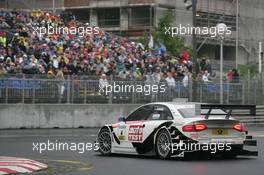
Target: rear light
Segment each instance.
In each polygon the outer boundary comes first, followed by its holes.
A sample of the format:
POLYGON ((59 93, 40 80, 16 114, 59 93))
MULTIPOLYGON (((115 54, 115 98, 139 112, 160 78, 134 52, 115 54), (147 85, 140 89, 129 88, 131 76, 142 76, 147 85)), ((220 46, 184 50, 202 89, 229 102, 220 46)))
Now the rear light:
POLYGON ((194 125, 186 125, 182 127, 182 130, 185 132, 194 132, 195 130, 194 125))
POLYGON ((194 127, 195 125, 195 130, 198 131, 202 131, 207 129, 207 126, 204 124, 195 124, 194 127))
POLYGON ((207 125, 200 123, 196 124, 187 125, 183 126, 182 129, 184 132, 199 132, 207 129, 207 125))
POLYGON ((233 127, 233 129, 239 131, 239 132, 243 132, 247 130, 246 129, 244 125, 245 124, 239 123, 237 125, 236 123, 233 127))

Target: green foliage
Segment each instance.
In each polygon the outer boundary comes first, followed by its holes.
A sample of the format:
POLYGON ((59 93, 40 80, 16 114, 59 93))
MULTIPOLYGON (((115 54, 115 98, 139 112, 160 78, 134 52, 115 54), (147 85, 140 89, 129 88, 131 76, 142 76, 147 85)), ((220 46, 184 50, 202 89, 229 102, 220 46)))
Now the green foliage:
POLYGON ((149 34, 145 31, 143 34, 143 36, 137 39, 137 42, 141 43, 146 46, 147 45, 149 40, 148 35, 149 34))
POLYGON ((239 65, 239 69, 238 67, 240 74, 240 76, 246 78, 248 78, 248 71, 250 71, 250 76, 252 77, 257 74, 257 65, 251 64, 247 64, 249 65, 239 65))
POLYGON ((185 42, 184 39, 178 36, 176 36, 172 37, 171 35, 167 34, 165 34, 166 28, 174 26, 173 25, 173 15, 171 10, 167 10, 162 18, 160 18, 158 25, 154 32, 152 33, 154 41, 154 43, 158 43, 159 42, 163 43, 166 47, 167 51, 174 56, 179 56, 182 50, 187 50, 191 57, 192 55, 192 51, 189 47, 185 46, 185 42))
POLYGON ((167 28, 171 26, 173 26, 173 17, 172 12, 171 10, 167 10, 165 14, 159 21, 158 26, 155 32, 154 36, 155 40, 158 40, 162 42, 166 47, 168 51, 169 52, 173 55, 175 56, 179 56, 182 49, 185 49, 184 39, 176 36, 172 37, 171 35, 167 34, 165 34, 165 28, 167 28))

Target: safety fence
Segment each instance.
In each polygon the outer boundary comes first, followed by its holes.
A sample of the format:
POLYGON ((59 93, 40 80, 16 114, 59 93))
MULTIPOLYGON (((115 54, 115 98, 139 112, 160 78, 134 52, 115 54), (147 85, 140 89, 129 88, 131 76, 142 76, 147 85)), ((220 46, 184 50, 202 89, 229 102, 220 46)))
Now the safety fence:
MULTIPOLYGON (((180 98, 188 99, 189 101, 193 101, 205 103, 220 103, 220 84, 213 82, 204 83, 204 82, 193 82, 184 83, 181 81, 177 81, 173 84, 168 85, 165 80, 157 84, 144 81, 135 81, 107 80, 103 87, 99 79, 87 79, 73 78, 64 80, 50 79, 20 78, 4 78, 0 78, 0 103, 81 103, 85 104, 92 103, 143 103, 161 101, 174 101, 180 98)), ((223 104, 264 104, 264 91, 262 81, 252 80, 238 82, 236 83, 223 83, 223 104)))

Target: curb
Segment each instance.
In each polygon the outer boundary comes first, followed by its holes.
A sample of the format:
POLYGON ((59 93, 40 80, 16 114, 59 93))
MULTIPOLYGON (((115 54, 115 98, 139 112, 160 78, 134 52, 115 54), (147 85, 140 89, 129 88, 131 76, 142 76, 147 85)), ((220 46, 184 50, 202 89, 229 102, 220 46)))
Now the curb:
POLYGON ((0 156, 0 175, 11 174, 26 173, 30 173, 42 170, 49 168, 48 167, 46 164, 40 163, 40 162, 28 159, 15 157, 10 157, 0 156))

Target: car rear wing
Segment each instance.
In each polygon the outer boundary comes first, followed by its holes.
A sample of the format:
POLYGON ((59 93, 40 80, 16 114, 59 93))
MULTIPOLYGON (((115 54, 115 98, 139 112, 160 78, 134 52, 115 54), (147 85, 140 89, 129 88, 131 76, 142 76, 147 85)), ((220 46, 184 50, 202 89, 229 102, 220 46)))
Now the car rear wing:
POLYGON ((208 119, 211 115, 221 115, 225 115, 225 118, 228 119, 231 117, 233 110, 234 109, 248 109, 252 110, 253 109, 249 108, 253 106, 254 109, 254 105, 244 105, 247 107, 243 108, 243 105, 230 105, 214 104, 197 104, 196 106, 196 110, 199 109, 200 109, 200 113, 201 115, 205 115, 205 119, 208 119), (223 111, 224 112, 215 113, 215 112, 212 114, 212 111, 215 109, 219 109, 223 111), (202 113, 202 109, 207 109, 209 110, 205 113, 202 113))
POLYGON ((226 112, 230 110, 236 110, 234 109, 244 110, 248 110, 250 115, 255 116, 256 114, 256 105, 244 105, 228 104, 199 104, 201 109, 221 109, 226 112))
MULTIPOLYGON (((223 111, 227 113, 214 113, 211 115, 225 115, 225 119, 229 119, 231 115, 232 111, 232 109, 228 111, 223 111)), ((200 113, 203 115, 205 115, 205 119, 209 119, 210 116, 213 109, 209 109, 207 113, 206 114, 200 113)))

